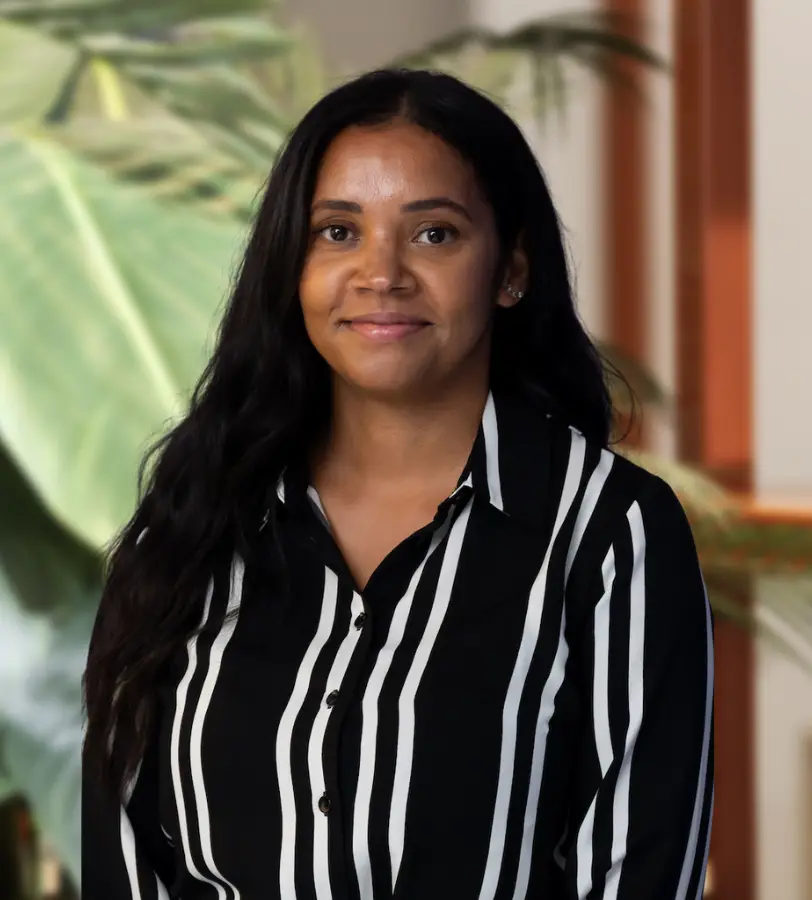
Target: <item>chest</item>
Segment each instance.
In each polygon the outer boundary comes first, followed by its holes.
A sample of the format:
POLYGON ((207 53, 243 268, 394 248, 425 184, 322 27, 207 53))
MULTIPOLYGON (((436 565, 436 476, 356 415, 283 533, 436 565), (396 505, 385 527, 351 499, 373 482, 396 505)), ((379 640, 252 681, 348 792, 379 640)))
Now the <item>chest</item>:
MULTIPOLYGON (((173 690, 166 703, 163 819, 172 835, 181 833, 176 817, 205 803, 221 872, 238 873, 242 896, 313 896, 311 884, 292 885, 295 878, 334 879, 338 897, 358 871, 373 874, 366 896, 421 897, 478 896, 496 813, 503 833, 520 836, 526 806, 546 810, 535 844, 551 850, 558 840, 566 811, 565 793, 579 711, 575 686, 551 680, 560 654, 562 610, 557 563, 540 592, 536 583, 546 549, 482 509, 466 517, 460 512, 433 553, 415 545, 414 564, 424 566, 416 587, 406 589, 406 565, 400 586, 381 580, 361 597, 342 571, 319 563, 319 542, 304 541, 292 530, 288 547, 293 598, 284 615, 269 602, 267 586, 247 568, 242 579, 216 577, 207 631, 196 650, 180 659, 177 677, 184 690, 173 690), (233 631, 224 622, 235 584, 242 584, 233 631), (557 775, 551 779, 532 775, 534 756, 557 775), (286 867, 299 848, 310 854, 303 867, 286 867), (547 684, 556 684, 555 702, 542 702, 547 684), (511 803, 499 795, 500 784, 511 784, 511 803), (280 894, 267 894, 269 877, 280 884, 280 894), (449 849, 448 835, 456 835, 457 856, 449 849), (504 721, 511 723, 510 744, 505 743, 504 721), (193 792, 203 775, 206 795, 193 792), (513 810, 515 821, 508 822, 502 811, 513 810), (548 793, 536 796, 542 782, 548 793)), ((331 518, 361 583, 367 568, 406 532, 423 526, 435 510, 400 518, 379 517, 377 528, 366 528, 375 511, 334 508, 331 518)), ((184 883, 179 895, 195 896, 184 883)))
POLYGON ((419 499, 415 502, 385 503, 377 501, 351 500, 328 497, 322 499, 322 507, 327 517, 332 535, 352 575, 359 590, 363 591, 371 576, 388 554, 415 532, 429 524, 436 514, 437 502, 433 499, 419 499))

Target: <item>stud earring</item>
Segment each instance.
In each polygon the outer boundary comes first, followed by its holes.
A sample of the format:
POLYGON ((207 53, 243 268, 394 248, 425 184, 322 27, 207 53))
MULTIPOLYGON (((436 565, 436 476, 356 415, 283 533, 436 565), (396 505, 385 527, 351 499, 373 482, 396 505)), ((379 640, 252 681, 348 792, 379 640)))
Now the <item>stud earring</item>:
POLYGON ((517 300, 521 300, 524 296, 524 292, 520 290, 515 289, 512 285, 506 283, 505 287, 505 291, 512 297, 517 300))

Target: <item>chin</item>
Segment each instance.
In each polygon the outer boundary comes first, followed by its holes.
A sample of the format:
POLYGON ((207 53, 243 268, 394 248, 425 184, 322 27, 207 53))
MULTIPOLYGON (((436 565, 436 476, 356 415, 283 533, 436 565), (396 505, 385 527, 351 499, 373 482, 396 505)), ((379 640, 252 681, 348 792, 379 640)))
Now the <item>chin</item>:
POLYGON ((400 366, 396 369, 389 371, 378 369, 371 371, 355 371, 343 373, 342 377, 355 390, 383 399, 394 399, 420 395, 431 389, 431 379, 426 377, 426 373, 404 371, 404 367, 400 366))

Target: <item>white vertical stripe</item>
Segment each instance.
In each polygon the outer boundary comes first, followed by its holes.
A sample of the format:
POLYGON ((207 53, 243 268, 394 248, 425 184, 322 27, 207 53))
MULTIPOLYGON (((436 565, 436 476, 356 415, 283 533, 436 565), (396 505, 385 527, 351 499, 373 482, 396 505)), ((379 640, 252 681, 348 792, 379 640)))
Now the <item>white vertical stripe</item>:
POLYGON ((445 617, 449 604, 473 502, 471 497, 460 513, 451 530, 446 545, 434 599, 428 621, 414 656, 400 696, 398 705, 399 729, 388 836, 392 873, 393 892, 397 881, 404 848, 406 814, 415 740, 415 699, 421 680, 445 617))
POLYGON ((572 431, 567 470, 552 535, 540 570, 529 593, 527 612, 520 644, 503 707, 500 759, 497 789, 488 853, 479 900, 492 900, 496 893, 502 865, 512 784, 517 735, 517 721, 520 702, 538 638, 544 604, 547 576, 552 551, 563 522, 574 501, 582 476, 585 452, 585 440, 572 431))
MULTIPOLYGON (((124 785, 123 794, 123 801, 120 811, 120 834, 123 857, 129 883, 132 900, 142 900, 137 868, 138 848, 131 822, 126 808, 131 798, 140 774, 142 761, 139 761, 130 780, 124 785)), ((169 900, 168 893, 157 873, 153 873, 156 881, 157 900, 169 900)))
MULTIPOLYGON (((222 883, 215 884, 219 900, 226 900, 225 886, 230 887, 232 900, 240 900, 241 895, 237 888, 220 873, 213 856, 211 825, 202 761, 203 727, 221 667, 223 655, 236 627, 237 616, 224 622, 213 642, 207 671, 193 719, 190 737, 190 764, 203 858, 212 876, 222 883)), ((244 562, 236 553, 232 561, 229 594, 226 615, 238 612, 241 603, 244 572, 244 562)))
POLYGON ((584 533, 593 513, 614 462, 614 455, 606 450, 602 450, 600 460, 590 476, 579 511, 574 528, 566 561, 564 583, 566 587, 573 562, 584 533))
POLYGON ((610 547, 602 565, 602 574, 604 593, 596 607, 594 617, 594 656, 593 718, 596 746, 602 777, 605 777, 613 760, 613 752, 609 716, 609 701, 608 688, 610 647, 609 649, 610 608, 611 598, 616 572, 616 566, 614 548, 610 547))
MULTIPOLYGON (((565 637, 566 617, 566 602, 562 611, 557 649, 551 670, 543 689, 536 726, 520 856, 514 895, 517 900, 525 896, 529 882, 536 823, 550 721, 554 712, 556 698, 564 679, 568 648, 565 637)), ((576 518, 565 565, 565 587, 573 560, 610 472, 615 457, 607 451, 602 451, 601 459, 589 478, 576 518)), ((576 431, 581 442, 585 445, 583 437, 576 431)), ((607 572, 604 568, 604 581, 607 572)), ((608 670, 608 651, 606 665, 608 670)))
MULTIPOLYGON (((180 735, 183 716, 187 703, 189 687, 197 666, 197 634, 187 642, 188 658, 187 668, 176 690, 176 705, 172 725, 170 751, 170 760, 173 786, 184 858, 187 869, 192 876, 200 880, 205 881, 217 887, 212 881, 201 873, 192 858, 189 833, 189 826, 180 769, 180 735)), ((200 626, 205 626, 209 615, 214 588, 213 577, 209 583, 200 626)))
POLYGON ((486 462, 486 469, 490 501, 493 505, 502 510, 503 504, 500 474, 499 441, 496 412, 492 392, 489 392, 482 418, 483 433, 485 446, 486 462))
POLYGON ((465 480, 454 489, 447 499, 451 499, 455 497, 463 488, 468 487, 473 487, 473 481, 472 474, 470 470, 465 480))
POLYGON ((311 484, 306 491, 321 518, 323 523, 329 531, 333 531, 320 497, 316 489, 311 484))
POLYGON ((633 566, 631 575, 630 592, 629 670, 628 675, 629 709, 629 721, 625 744, 624 757, 619 770, 613 803, 613 837, 611 855, 611 866, 606 879, 604 900, 616 900, 623 862, 626 852, 629 821, 629 801, 631 762, 637 737, 642 723, 644 686, 645 584, 645 563, 646 541, 640 506, 635 501, 627 513, 633 548, 633 566))
POLYGON ((306 697, 316 660, 327 642, 332 630, 336 612, 338 585, 337 576, 325 566, 325 575, 322 606, 317 630, 301 661, 291 695, 279 722, 276 744, 276 762, 280 796, 282 828, 279 881, 281 896, 288 900, 296 900, 295 874, 296 811, 291 762, 291 740, 294 724, 306 697))
POLYGON ((131 823, 123 807, 120 813, 120 834, 124 861, 133 900, 142 900, 137 869, 137 847, 131 823))
POLYGON ((445 537, 452 517, 450 512, 443 525, 435 531, 429 548, 423 560, 412 576, 407 590, 395 609, 385 643, 379 652, 365 690, 362 702, 362 729, 360 745, 361 749, 359 775, 354 804, 353 827, 353 853, 361 900, 373 900, 373 894, 369 850, 369 822, 371 794, 375 774, 379 697, 395 653, 400 645, 411 610, 415 593, 427 561, 445 537))
POLYGON ((565 612, 562 608, 558 645, 552 667, 543 689, 536 726, 529 784, 524 819, 520 856, 514 895, 514 900, 521 900, 525 898, 529 880, 536 820, 538 811, 538 803, 546 753, 547 739, 550 720, 554 712, 556 696, 563 682, 568 654, 568 648, 565 638, 565 612))
MULTIPOLYGON (((605 778, 613 758, 609 717, 608 679, 609 669, 609 648, 610 602, 615 575, 615 561, 614 548, 610 547, 602 565, 602 571, 604 592, 595 609, 594 616, 594 670, 593 693, 593 722, 595 741, 601 772, 601 778, 605 778)), ((577 894, 578 900, 585 900, 592 887, 592 880, 594 820, 597 792, 578 833, 576 850, 577 894)))
MULTIPOLYGON (((353 653, 359 640, 360 631, 353 626, 354 619, 364 610, 363 601, 360 595, 354 591, 351 603, 349 629, 339 647, 328 675, 325 690, 325 696, 340 689, 353 653)), ((308 764, 311 789, 320 796, 325 788, 325 776, 323 764, 323 747, 325 734, 331 711, 324 698, 314 719, 308 746, 308 764)), ((329 873, 328 840, 328 820, 322 813, 315 817, 313 856, 315 891, 318 900, 329 900, 332 896, 329 873)))
POLYGON ((706 634, 706 669, 707 673, 704 726, 702 748, 693 816, 680 879, 675 900, 685 900, 691 876, 695 868, 701 822, 706 790, 710 737, 712 726, 712 705, 714 678, 714 666, 710 607, 703 580, 706 634))
POLYGON ((593 797, 586 815, 578 832, 576 846, 576 887, 578 900, 585 900, 592 888, 592 867, 593 861, 592 844, 597 797, 597 791, 593 797))

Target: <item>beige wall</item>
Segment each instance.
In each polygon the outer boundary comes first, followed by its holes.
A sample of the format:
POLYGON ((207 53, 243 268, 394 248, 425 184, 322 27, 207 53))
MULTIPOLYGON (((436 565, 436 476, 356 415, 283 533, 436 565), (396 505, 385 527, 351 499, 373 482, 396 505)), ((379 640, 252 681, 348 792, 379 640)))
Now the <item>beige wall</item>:
POLYGON ((812 3, 795 0, 753 0, 754 68, 754 165, 755 241, 754 265, 755 287, 755 347, 756 479, 760 492, 787 502, 800 500, 812 506, 812 250, 812 58, 807 41, 812 30, 812 3))
MULTIPOLYGON (((756 812, 758 859, 758 900, 812 900, 812 758, 812 655, 775 613, 776 605, 790 602, 799 590, 799 583, 762 578, 757 595, 760 619, 778 630, 789 647, 797 647, 799 662, 785 649, 777 649, 763 641, 758 644, 756 691, 757 715, 756 750, 757 783, 756 812)), ((807 581, 805 588, 807 595, 812 595, 812 582, 807 581)))
MULTIPOLYGON (((755 455, 757 489, 764 500, 812 505, 812 186, 809 173, 812 160, 812 60, 807 41, 812 28, 812 4, 795 0, 753 0, 753 32, 754 118, 753 122, 755 455)), ((812 677, 800 666, 762 645, 759 649, 757 683, 757 777, 760 900, 812 900, 812 870, 808 856, 812 850, 812 787, 809 780, 812 749, 812 677)), ((770 616, 769 599, 780 602, 793 588, 765 580, 760 587, 760 614, 770 616)))
MULTIPOLYGON (((588 329, 599 338, 604 333, 601 180, 601 86, 593 75, 573 68, 568 74, 568 100, 564 116, 550 115, 542 127, 531 121, 521 122, 545 172, 555 203, 565 226, 580 313, 588 329)), ((471 0, 472 21, 479 25, 497 30, 511 29, 525 21, 551 14, 580 13, 600 6, 599 0, 471 0)))
POLYGON ((356 0, 289 0, 280 10, 288 21, 305 23, 315 33, 330 64, 340 71, 350 73, 382 65, 399 55, 419 47, 443 34, 461 27, 469 21, 468 0, 356 0))

